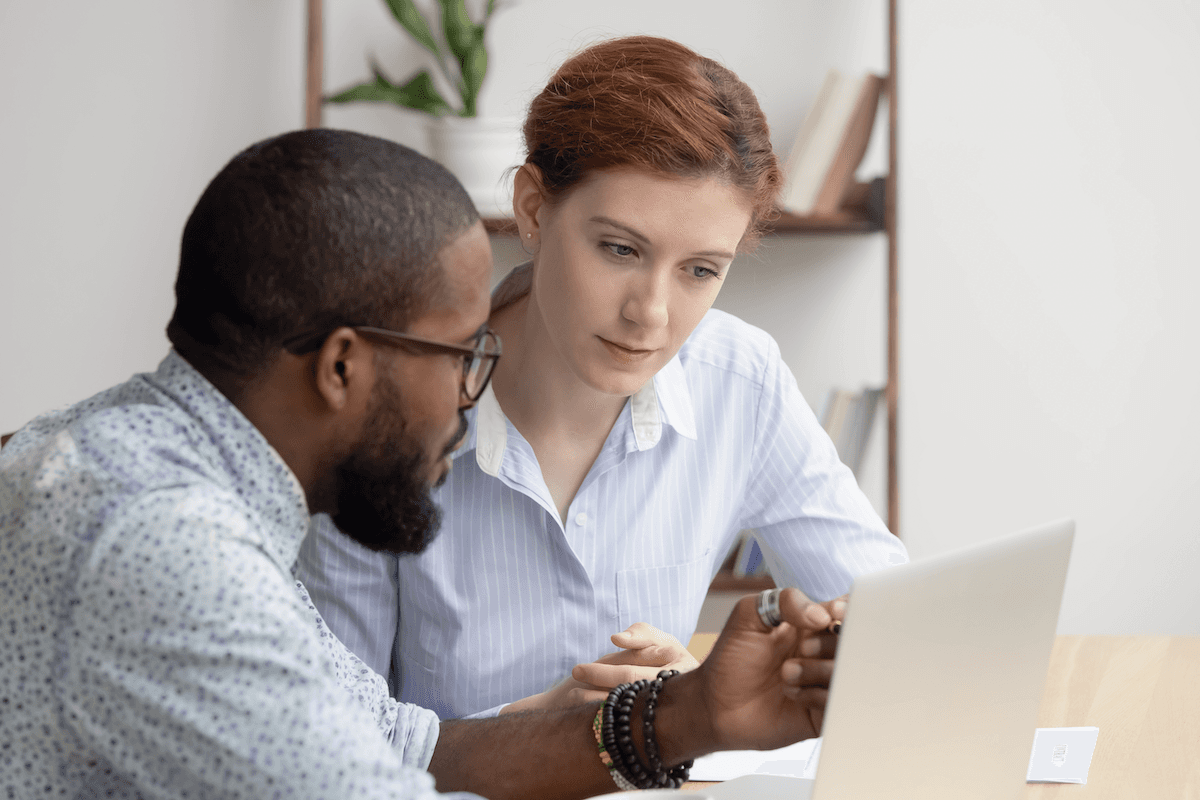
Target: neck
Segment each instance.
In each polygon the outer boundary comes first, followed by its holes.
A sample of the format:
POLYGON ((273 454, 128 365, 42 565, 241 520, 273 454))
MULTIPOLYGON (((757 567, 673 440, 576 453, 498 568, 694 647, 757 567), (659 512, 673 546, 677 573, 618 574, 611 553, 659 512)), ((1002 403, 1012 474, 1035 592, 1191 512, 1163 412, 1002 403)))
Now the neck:
POLYGON ((504 356, 498 364, 493 379, 493 388, 501 407, 517 429, 530 441, 547 436, 566 435, 583 440, 605 439, 629 398, 598 391, 582 382, 564 360, 545 330, 531 294, 502 309, 491 322, 504 341, 504 356))
POLYGON ((290 468, 305 492, 312 513, 329 509, 314 506, 313 490, 325 465, 319 456, 323 451, 321 438, 326 432, 314 420, 317 405, 307 395, 311 390, 304 378, 306 374, 302 358, 285 354, 260 377, 249 383, 229 388, 215 384, 259 431, 290 468))

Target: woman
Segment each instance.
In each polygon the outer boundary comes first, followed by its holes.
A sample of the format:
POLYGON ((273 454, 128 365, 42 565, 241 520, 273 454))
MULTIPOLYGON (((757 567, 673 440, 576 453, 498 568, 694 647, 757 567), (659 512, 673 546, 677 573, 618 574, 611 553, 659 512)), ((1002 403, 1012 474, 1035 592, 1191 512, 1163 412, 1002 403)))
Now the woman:
MULTIPOLYGON (((531 262, 515 269, 494 293, 491 325, 502 337, 505 353, 470 419, 471 431, 437 500, 444 510, 443 532, 421 557, 392 559, 353 550, 343 536, 311 536, 300 573, 334 631, 371 666, 391 673, 396 696, 453 717, 485 712, 540 692, 612 649, 610 642, 642 652, 617 661, 675 660, 693 631, 709 582, 741 529, 756 529, 775 580, 824 601, 847 592, 853 576, 907 560, 902 545, 886 530, 818 425, 769 335, 711 307, 737 253, 750 248, 773 208, 782 181, 763 115, 750 89, 726 68, 666 39, 632 37, 598 44, 569 59, 532 103, 524 131, 529 156, 514 176, 514 219, 531 262), (643 649, 658 633, 633 623, 646 623, 670 635, 663 647, 643 649)), ((513 708, 573 699, 570 682, 513 708)), ((601 688, 609 679, 593 665, 575 675, 601 688)))

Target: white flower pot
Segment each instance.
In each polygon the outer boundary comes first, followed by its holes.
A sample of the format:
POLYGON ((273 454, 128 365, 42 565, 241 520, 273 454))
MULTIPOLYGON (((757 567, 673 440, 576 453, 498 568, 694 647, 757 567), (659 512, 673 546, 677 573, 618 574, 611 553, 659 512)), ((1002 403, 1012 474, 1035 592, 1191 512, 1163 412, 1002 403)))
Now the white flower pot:
POLYGON ((485 217, 509 217, 512 213, 511 176, 506 174, 510 168, 521 163, 523 159, 519 119, 508 117, 466 117, 448 116, 432 120, 429 127, 430 155, 454 174, 466 188, 481 215, 485 217))

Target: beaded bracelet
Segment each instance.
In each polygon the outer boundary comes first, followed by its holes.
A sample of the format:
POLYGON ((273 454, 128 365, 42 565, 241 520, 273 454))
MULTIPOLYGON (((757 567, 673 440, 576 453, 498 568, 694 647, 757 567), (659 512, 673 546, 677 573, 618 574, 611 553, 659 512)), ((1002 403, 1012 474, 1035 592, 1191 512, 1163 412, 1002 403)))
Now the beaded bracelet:
POLYGON ((679 670, 664 670, 659 672, 657 678, 650 683, 650 691, 643 714, 644 743, 650 768, 658 780, 658 786, 678 788, 688 779, 694 760, 688 760, 665 772, 659 759, 654 726, 658 696, 665 681, 679 674, 679 670))
POLYGON ((658 696, 664 681, 680 673, 676 670, 662 670, 653 681, 642 680, 614 687, 592 723, 601 760, 609 770, 614 782, 621 790, 678 787, 687 780, 693 762, 689 760, 667 771, 663 770, 659 757, 654 726, 658 696), (634 702, 643 689, 649 689, 643 716, 644 747, 649 765, 643 765, 634 747, 630 723, 634 702))
POLYGON ((636 786, 628 781, 616 768, 603 740, 602 729, 602 723, 603 707, 598 711, 593 723, 593 730, 597 743, 599 755, 602 762, 608 770, 615 784, 623 791, 636 790, 636 786))

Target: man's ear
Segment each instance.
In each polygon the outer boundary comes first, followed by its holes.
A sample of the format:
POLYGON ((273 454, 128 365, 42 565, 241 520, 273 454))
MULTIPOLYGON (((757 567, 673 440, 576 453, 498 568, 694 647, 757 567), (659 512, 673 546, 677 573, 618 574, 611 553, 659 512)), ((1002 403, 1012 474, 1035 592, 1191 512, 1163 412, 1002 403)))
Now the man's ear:
POLYGON ((338 412, 346 411, 357 412, 363 410, 369 402, 375 381, 374 348, 348 326, 337 329, 327 338, 317 354, 314 364, 314 376, 316 390, 327 410, 338 412))
POLYGON ((541 169, 535 165, 527 163, 519 168, 514 177, 514 197, 513 201, 514 215, 522 244, 536 244, 540 235, 538 213, 546 204, 541 169))

